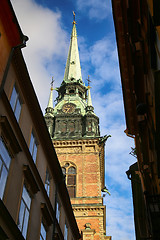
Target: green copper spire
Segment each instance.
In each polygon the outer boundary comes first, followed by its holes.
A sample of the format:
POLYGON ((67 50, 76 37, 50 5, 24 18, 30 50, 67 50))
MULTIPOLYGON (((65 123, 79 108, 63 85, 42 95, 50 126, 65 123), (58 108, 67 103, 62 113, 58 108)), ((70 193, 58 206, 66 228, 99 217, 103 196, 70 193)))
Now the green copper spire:
POLYGON ((71 82, 81 82, 82 84, 82 79, 80 63, 78 47, 77 39, 76 24, 75 18, 75 14, 73 11, 74 17, 72 32, 71 37, 70 44, 67 61, 65 71, 64 78, 64 82, 68 83, 71 82))

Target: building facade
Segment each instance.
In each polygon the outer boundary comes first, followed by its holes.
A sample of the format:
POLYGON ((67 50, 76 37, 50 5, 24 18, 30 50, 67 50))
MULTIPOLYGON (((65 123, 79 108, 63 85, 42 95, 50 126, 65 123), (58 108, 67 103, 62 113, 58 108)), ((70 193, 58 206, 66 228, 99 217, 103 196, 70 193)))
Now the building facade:
POLYGON ((63 80, 59 88, 54 88, 58 93, 57 102, 54 108, 53 105, 53 87, 52 85, 48 104, 45 115, 45 120, 59 160, 62 168, 74 212, 79 228, 82 233, 82 238, 85 240, 95 240, 112 239, 106 236, 106 209, 103 203, 103 199, 101 195, 101 191, 104 187, 104 146, 108 136, 100 137, 99 124, 99 119, 94 112, 94 108, 92 104, 89 82, 90 81, 88 76, 88 86, 86 87, 82 80, 81 70, 77 40, 76 23, 74 19, 67 61, 63 80))
POLYGON ((131 166, 127 172, 128 177, 132 180, 133 198, 135 221, 136 239, 160 239, 160 150, 159 146, 160 142, 160 13, 160 1, 148 0, 138 1, 140 0, 130 0, 126 1, 120 0, 112 0, 113 14, 114 19, 117 42, 121 75, 125 111, 127 128, 125 132, 129 136, 135 138, 135 149, 133 149, 132 153, 137 159, 137 163, 131 166))
POLYGON ((58 160, 36 96, 22 55, 21 48, 26 46, 27 37, 23 35, 14 12, 11 4, 9 0, 1 0, 0 3, 0 94, 0 239, 25 240, 23 239, 46 240, 56 239, 75 240, 80 239, 80 233, 73 213, 71 204, 61 167, 58 160))

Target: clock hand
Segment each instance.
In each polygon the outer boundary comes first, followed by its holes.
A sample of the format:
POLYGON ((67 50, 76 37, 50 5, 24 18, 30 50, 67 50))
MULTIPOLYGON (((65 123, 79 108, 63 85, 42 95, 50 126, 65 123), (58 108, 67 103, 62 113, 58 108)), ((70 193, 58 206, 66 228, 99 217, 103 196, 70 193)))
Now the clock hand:
POLYGON ((70 109, 69 107, 66 107, 66 112, 68 113, 70 109))

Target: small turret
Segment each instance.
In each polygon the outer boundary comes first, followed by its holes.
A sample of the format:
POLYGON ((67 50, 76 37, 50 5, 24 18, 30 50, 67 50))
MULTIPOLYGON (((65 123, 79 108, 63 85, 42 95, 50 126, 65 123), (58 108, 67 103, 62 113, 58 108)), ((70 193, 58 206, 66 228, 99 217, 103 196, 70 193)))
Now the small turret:
POLYGON ((47 108, 52 108, 53 110, 53 92, 52 94, 53 90, 53 83, 54 81, 52 77, 52 79, 50 91, 50 95, 48 103, 47 108))
POLYGON ((86 113, 84 117, 85 121, 84 120, 85 124, 85 137, 94 137, 99 136, 100 132, 99 134, 99 118, 95 115, 94 110, 94 108, 92 104, 90 89, 91 89, 90 84, 91 80, 90 82, 89 75, 87 80, 88 82, 88 95, 87 100, 86 113))
POLYGON ((91 82, 89 78, 89 74, 88 76, 88 80, 87 78, 88 82, 88 92, 87 103, 86 112, 94 112, 94 108, 92 104, 91 95, 90 91, 91 87, 90 86, 90 82, 91 82))

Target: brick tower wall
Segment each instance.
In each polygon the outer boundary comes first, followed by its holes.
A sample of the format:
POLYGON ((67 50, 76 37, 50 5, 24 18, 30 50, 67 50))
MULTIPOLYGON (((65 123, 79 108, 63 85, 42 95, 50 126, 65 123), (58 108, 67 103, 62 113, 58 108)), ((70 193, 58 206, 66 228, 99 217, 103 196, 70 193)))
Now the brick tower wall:
POLYGON ((78 226, 80 230, 83 234, 83 239, 91 239, 95 240, 104 239, 105 229, 105 218, 106 220, 105 211, 105 207, 103 204, 103 199, 101 196, 101 189, 103 188, 104 176, 104 146, 100 145, 98 139, 90 140, 73 140, 53 141, 54 146, 60 162, 61 166, 63 166, 67 163, 75 164, 74 165, 76 168, 76 197, 71 199, 71 201, 78 226))

